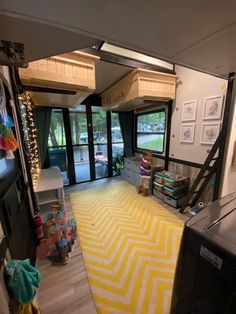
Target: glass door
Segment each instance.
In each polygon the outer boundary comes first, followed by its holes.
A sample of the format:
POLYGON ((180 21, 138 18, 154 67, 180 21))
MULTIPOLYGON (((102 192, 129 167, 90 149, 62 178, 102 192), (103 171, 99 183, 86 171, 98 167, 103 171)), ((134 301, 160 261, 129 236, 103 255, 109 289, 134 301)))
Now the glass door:
POLYGON ((48 142, 48 154, 49 166, 52 167, 58 167, 60 170, 65 185, 69 184, 68 167, 67 151, 65 131, 62 109, 53 109, 52 112, 51 122, 50 126, 48 142))
POLYGON ((111 112, 111 133, 112 153, 112 160, 113 176, 118 175, 120 174, 120 170, 124 167, 124 145, 122 136, 121 131, 118 113, 111 112))
POLYGON ((119 174, 123 164, 123 143, 119 121, 118 114, 104 111, 101 106, 93 106, 89 104, 85 105, 80 105, 73 109, 53 109, 52 114, 48 144, 48 148, 49 166, 58 166, 64 179, 64 184, 73 184, 102 178, 119 174))
POLYGON ((73 148, 74 164, 75 175, 76 179, 76 183, 87 181, 91 179, 90 172, 90 168, 89 145, 89 137, 88 133, 86 107, 85 105, 80 105, 75 109, 69 109, 70 119, 70 123, 72 143, 73 148))
POLYGON ((95 175, 95 179, 107 177, 108 175, 108 156, 107 133, 107 116, 106 112, 101 108, 103 107, 95 106, 91 106, 92 118, 93 139, 94 151, 94 157, 95 175))

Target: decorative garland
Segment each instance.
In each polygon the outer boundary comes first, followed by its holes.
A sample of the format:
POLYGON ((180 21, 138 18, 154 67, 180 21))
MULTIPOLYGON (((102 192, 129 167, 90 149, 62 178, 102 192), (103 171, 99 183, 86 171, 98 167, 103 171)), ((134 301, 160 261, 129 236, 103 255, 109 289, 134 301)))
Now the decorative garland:
POLYGON ((37 140, 37 130, 35 126, 32 109, 32 104, 30 96, 28 92, 24 92, 19 98, 21 104, 20 109, 21 107, 22 121, 24 133, 24 139, 27 149, 28 160, 30 165, 30 169, 32 178, 33 185, 35 186, 37 181, 38 176, 40 172, 39 161, 39 156, 37 140))

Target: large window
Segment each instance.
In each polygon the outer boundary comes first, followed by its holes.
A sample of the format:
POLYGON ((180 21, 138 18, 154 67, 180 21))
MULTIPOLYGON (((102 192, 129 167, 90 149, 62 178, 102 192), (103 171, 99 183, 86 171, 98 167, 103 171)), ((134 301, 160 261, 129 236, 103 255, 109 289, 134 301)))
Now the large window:
POLYGON ((137 149, 148 149, 160 153, 164 152, 165 137, 166 121, 166 113, 165 108, 156 112, 146 113, 137 115, 136 123, 137 127, 136 132, 137 130, 136 145, 137 149))

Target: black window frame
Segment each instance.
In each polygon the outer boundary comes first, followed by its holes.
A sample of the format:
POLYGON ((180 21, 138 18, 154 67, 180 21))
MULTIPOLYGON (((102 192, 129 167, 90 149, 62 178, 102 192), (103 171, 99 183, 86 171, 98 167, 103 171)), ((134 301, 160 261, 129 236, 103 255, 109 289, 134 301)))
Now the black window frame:
POLYGON ((167 112, 167 108, 162 107, 162 108, 151 111, 148 111, 136 114, 135 117, 135 151, 142 152, 143 152, 147 150, 151 150, 154 154, 155 155, 159 155, 163 156, 164 152, 165 152, 166 140, 166 135, 168 126, 167 125, 167 117, 168 113, 167 112), (155 132, 138 132, 137 127, 138 129, 138 117, 151 114, 158 113, 160 112, 164 112, 165 114, 165 128, 164 132, 159 132, 161 131, 155 132), (158 135, 159 134, 164 135, 163 140, 163 147, 162 151, 155 150, 138 147, 138 134, 154 134, 158 135))

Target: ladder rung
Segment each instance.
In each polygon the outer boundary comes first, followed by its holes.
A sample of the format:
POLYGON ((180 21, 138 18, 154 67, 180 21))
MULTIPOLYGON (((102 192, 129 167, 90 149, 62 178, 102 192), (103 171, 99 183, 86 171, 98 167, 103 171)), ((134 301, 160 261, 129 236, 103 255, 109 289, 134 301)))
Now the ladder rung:
POLYGON ((208 175, 202 176, 201 180, 202 179, 210 176, 208 173, 208 175))

